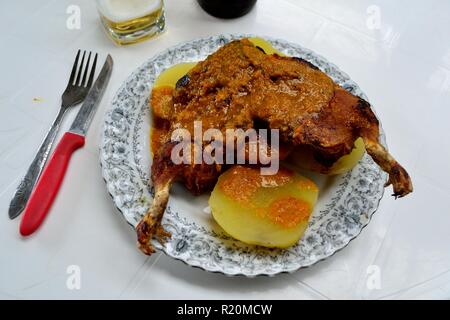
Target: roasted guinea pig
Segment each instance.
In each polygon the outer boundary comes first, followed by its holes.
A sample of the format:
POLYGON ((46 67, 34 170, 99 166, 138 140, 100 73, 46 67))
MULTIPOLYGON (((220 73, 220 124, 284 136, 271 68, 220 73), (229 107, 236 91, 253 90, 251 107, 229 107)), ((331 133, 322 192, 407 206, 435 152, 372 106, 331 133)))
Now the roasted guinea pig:
POLYGON ((381 168, 389 174, 388 185, 392 184, 394 197, 403 197, 412 191, 412 184, 407 172, 387 151, 379 142, 379 123, 368 102, 352 94, 338 85, 327 75, 311 63, 299 58, 282 56, 275 54, 269 55, 246 39, 228 43, 198 64, 176 83, 176 88, 159 88, 153 90, 151 100, 154 117, 163 123, 165 130, 158 148, 154 153, 151 176, 155 192, 153 202, 148 212, 137 226, 138 242, 142 251, 150 255, 154 251, 148 240, 154 236, 161 242, 169 235, 161 226, 161 220, 168 200, 170 186, 175 181, 180 181, 195 194, 212 189, 224 166, 203 163, 190 165, 186 164, 175 165, 169 156, 175 143, 169 139, 174 129, 183 128, 194 132, 194 121, 202 121, 203 128, 214 128, 224 131, 230 128, 249 129, 262 122, 268 128, 279 130, 281 144, 288 147, 306 146, 313 151, 315 159, 323 166, 330 167, 341 157, 351 152, 356 139, 362 137, 367 152, 381 168))

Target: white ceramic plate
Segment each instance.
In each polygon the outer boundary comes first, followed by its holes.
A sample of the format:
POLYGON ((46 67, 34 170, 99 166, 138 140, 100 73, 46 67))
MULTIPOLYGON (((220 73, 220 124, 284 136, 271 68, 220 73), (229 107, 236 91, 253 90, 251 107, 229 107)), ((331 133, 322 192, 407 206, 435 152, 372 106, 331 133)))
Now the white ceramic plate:
MULTIPOLYGON (((369 222, 382 196, 387 176, 366 153, 354 170, 343 175, 331 178, 304 172, 319 185, 320 192, 319 199, 305 234, 298 244, 287 249, 270 249, 244 244, 225 235, 206 210, 208 194, 194 198, 182 185, 174 185, 163 221, 164 227, 172 233, 172 238, 164 246, 153 240, 153 245, 168 255, 189 265, 213 272, 235 275, 255 276, 260 275, 273 275, 283 272, 291 272, 309 266, 332 255, 346 246, 369 222)), ((112 101, 110 109, 105 116, 100 151, 102 169, 107 188, 117 208, 131 226, 135 227, 151 202, 153 192, 149 178, 151 163, 149 137, 151 118, 148 105, 150 92, 154 81, 161 72, 174 64, 201 60, 229 41, 253 35, 219 35, 187 42, 171 48, 148 60, 125 81, 112 101)), ((315 53, 298 45, 281 40, 264 37, 276 48, 287 55, 300 57, 309 61, 333 78, 337 83, 360 97, 368 99, 354 82, 334 65, 315 53)), ((383 133, 381 139, 384 144, 383 133)))

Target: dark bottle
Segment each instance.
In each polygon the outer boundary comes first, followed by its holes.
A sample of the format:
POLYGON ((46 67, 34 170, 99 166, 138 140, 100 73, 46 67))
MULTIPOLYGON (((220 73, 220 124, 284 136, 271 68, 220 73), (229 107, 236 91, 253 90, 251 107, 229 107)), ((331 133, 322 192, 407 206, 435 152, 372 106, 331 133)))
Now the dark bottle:
POLYGON ((229 19, 230 18, 236 18, 244 15, 252 9, 255 4, 257 0, 197 0, 200 6, 208 13, 216 17, 229 19))

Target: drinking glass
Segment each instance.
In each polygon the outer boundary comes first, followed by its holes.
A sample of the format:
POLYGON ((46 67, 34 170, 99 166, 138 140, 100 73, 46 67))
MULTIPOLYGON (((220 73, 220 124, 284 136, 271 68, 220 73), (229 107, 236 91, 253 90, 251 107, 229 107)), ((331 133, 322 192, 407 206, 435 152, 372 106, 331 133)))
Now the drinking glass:
POLYGON ((120 45, 125 45, 140 42, 150 38, 162 32, 165 27, 164 5, 163 0, 96 0, 97 4, 97 8, 103 25, 107 33, 113 41, 120 45))

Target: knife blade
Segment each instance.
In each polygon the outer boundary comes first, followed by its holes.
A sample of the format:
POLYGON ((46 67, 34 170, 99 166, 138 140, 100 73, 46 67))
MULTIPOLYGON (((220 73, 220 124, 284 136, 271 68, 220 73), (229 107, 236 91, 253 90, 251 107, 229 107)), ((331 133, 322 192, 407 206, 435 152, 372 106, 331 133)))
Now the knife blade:
POLYGON ((85 142, 85 137, 109 81, 111 74, 113 65, 113 61, 110 55, 108 55, 98 77, 89 92, 69 130, 65 133, 52 154, 50 159, 36 185, 24 210, 19 230, 21 235, 26 236, 31 234, 40 226, 47 214, 57 194, 65 174, 70 159, 74 151, 83 146, 85 142))
POLYGON ((111 74, 112 70, 113 62, 112 57, 108 55, 100 73, 92 88, 91 88, 69 130, 69 132, 85 136, 102 97, 111 74))

